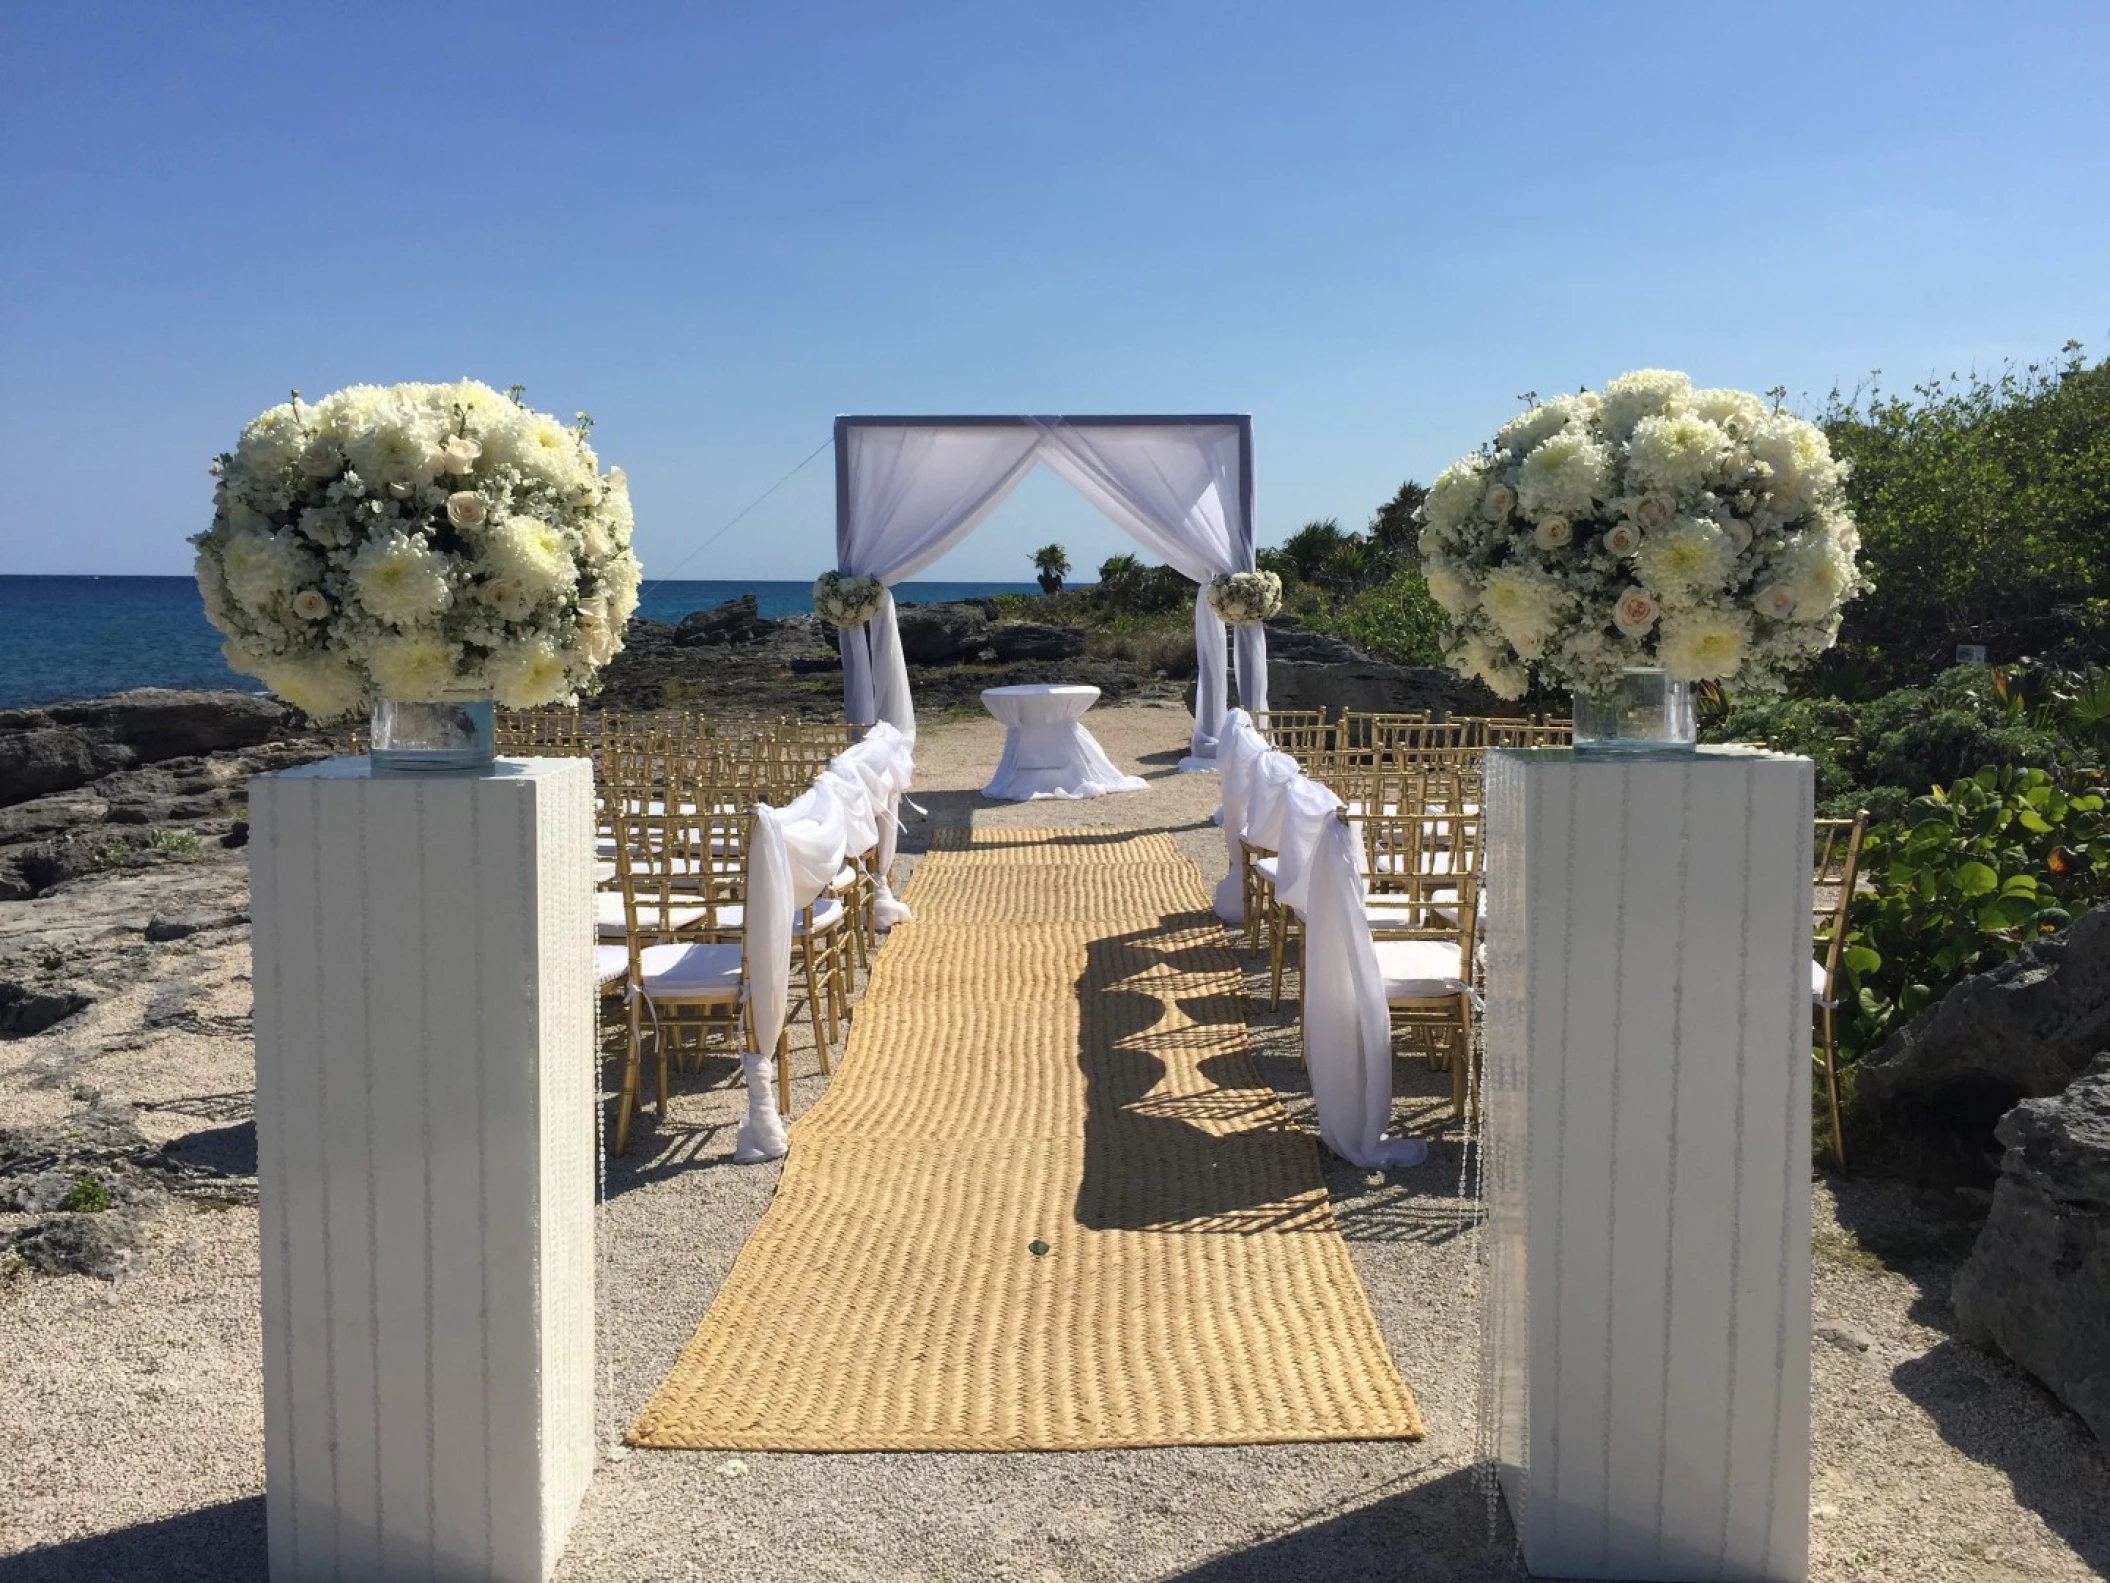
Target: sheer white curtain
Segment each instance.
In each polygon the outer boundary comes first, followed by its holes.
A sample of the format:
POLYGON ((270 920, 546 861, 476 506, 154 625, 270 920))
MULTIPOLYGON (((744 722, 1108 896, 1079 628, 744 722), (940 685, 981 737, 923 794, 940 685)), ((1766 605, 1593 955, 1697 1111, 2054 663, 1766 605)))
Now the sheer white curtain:
MULTIPOLYGON (((838 568, 892 585, 926 568, 988 516, 1038 461, 1045 461, 1150 552, 1196 582, 1254 566, 1254 534, 1245 476, 1247 440, 1245 423, 1095 423, 1028 418, 989 423, 872 423, 838 420, 838 568)), ((913 741, 916 723, 891 595, 869 624, 840 633, 847 717, 854 721, 887 720, 913 741)), ((1198 595, 1195 610, 1198 669, 1196 720, 1187 767, 1213 767, 1227 694, 1224 624, 1198 595)), ((1240 702, 1249 709, 1266 708, 1265 634, 1255 625, 1236 634, 1240 702)))
MULTIPOLYGON (((1249 570, 1254 566, 1254 533, 1243 483, 1245 436, 1243 424, 1095 424, 1028 418, 1040 441, 1040 458, 1162 562, 1204 586, 1215 574, 1249 570)), ((1195 608, 1198 678, 1191 762, 1214 760, 1226 705, 1225 626, 1198 591, 1195 608)), ((1266 709, 1265 638, 1258 626, 1237 630, 1240 704, 1249 711, 1266 709)))
MULTIPOLYGON (((1034 465, 1039 437, 1028 427, 1010 424, 901 427, 853 424, 841 428, 837 568, 893 585, 930 565, 986 518, 1034 465)), ((916 726, 891 594, 865 627, 842 629, 838 641, 844 664, 846 713, 851 722, 889 721, 913 742, 916 726)))

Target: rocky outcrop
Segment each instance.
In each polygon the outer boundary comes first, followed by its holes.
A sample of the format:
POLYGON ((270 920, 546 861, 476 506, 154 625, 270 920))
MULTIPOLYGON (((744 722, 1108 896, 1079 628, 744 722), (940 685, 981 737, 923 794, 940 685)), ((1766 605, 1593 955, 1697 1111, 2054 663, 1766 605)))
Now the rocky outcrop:
POLYGON ((896 613, 903 656, 910 665, 940 665, 956 663, 973 658, 987 646, 987 619, 979 605, 960 604, 902 605, 896 613))
POLYGON ((672 641, 682 647, 730 645, 755 643, 776 630, 777 622, 759 617, 757 595, 746 593, 711 608, 690 613, 674 627, 672 641))
POLYGON ((2026 1100, 2000 1120, 1996 1134, 2006 1150, 1989 1218, 1952 1288, 1954 1306, 1966 1337, 1996 1347, 2041 1381, 2087 1422, 2098 1438, 2110 1442, 2110 1053, 2100 1054, 2059 1096, 2026 1100))
POLYGON ((0 807, 83 787, 115 772, 174 759, 250 747, 290 734, 297 717, 283 705, 265 696, 231 690, 197 691, 140 688, 101 699, 0 713, 0 807))
POLYGON ((1995 1124, 2020 1100, 2058 1095, 2103 1049, 2110 1049, 2110 906, 2086 913, 2066 930, 1986 973, 1967 978, 1858 1064, 1856 1098, 1894 1130, 1938 1131, 1990 1156, 1995 1124))
POLYGON ((997 663, 1064 660, 1084 655, 1086 648, 1086 634, 1082 628, 1054 626, 1021 621, 998 623, 987 630, 987 647, 997 663))

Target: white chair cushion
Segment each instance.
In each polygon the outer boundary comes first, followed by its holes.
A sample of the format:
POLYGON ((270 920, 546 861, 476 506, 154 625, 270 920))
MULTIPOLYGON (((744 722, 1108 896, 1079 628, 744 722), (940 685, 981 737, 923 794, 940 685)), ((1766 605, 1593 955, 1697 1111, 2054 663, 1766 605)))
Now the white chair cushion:
POLYGON ((595 948, 595 966, 597 986, 605 988, 624 978, 628 971, 629 959, 626 945, 597 944, 595 948))
POLYGON ((1270 886, 1275 885, 1279 869, 1279 858, 1272 856, 1256 859, 1252 865, 1254 871, 1263 877, 1270 886))
POLYGON ((1373 943, 1388 1000, 1437 998, 1466 992, 1468 986, 1459 978, 1460 954, 1457 944, 1431 940, 1377 940, 1373 943))
POLYGON ((719 1002, 737 1002, 741 988, 742 948, 736 944, 665 944, 646 948, 639 954, 644 996, 649 999, 719 1002))
POLYGON ((846 863, 837 873, 831 882, 830 891, 846 891, 857 883, 859 875, 855 865, 846 863))
MULTIPOLYGON (((699 906, 675 906, 668 909, 669 916, 663 925, 660 920, 658 904, 639 901, 637 909, 639 928, 649 933, 694 927, 706 918, 709 909, 699 906)), ((626 938, 627 929, 623 895, 617 891, 598 891, 595 896, 596 927, 599 939, 620 941, 626 938)))

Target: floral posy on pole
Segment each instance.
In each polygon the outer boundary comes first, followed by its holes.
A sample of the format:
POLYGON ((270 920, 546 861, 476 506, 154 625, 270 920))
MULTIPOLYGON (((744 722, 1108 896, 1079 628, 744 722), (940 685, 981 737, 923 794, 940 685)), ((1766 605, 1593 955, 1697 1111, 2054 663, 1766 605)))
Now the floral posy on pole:
POLYGON ((570 427, 476 381, 455 383, 349 387, 310 405, 295 398, 262 414, 247 427, 234 451, 217 459, 214 525, 194 539, 198 585, 228 662, 317 719, 339 718, 377 696, 412 703, 472 691, 514 708, 573 698, 619 650, 640 582, 626 482, 620 468, 600 474, 584 417, 570 427))
POLYGON ((863 625, 877 614, 887 591, 877 578, 831 571, 823 573, 812 586, 816 614, 838 628, 863 625))
POLYGON ((1208 584, 1206 597, 1210 606, 1222 621, 1235 626, 1262 622, 1279 612, 1282 604, 1282 582, 1276 574, 1261 570, 1216 574, 1208 584))
POLYGON ((1421 511, 1420 547, 1428 589, 1449 620, 1445 651, 1452 666, 1512 700, 1525 692, 1532 672, 1582 693, 1607 692, 1625 669, 1660 666, 1681 682, 1712 681, 1743 692, 1778 692, 1788 671, 1835 643, 1844 604, 1870 586, 1856 564, 1860 538, 1843 500, 1844 465, 1833 458, 1823 431, 1742 391, 1695 389, 1681 373, 1647 369, 1534 407, 1506 425, 1487 447, 1441 473, 1421 511))

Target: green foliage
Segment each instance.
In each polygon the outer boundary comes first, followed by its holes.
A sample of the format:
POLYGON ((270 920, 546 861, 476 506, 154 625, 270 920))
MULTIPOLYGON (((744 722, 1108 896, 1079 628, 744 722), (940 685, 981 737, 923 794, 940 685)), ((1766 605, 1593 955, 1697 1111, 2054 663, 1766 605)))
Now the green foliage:
POLYGON ((1306 613, 1301 621, 1305 627, 1342 639, 1378 659, 1401 665, 1433 666, 1442 664, 1440 644, 1445 622, 1418 572, 1400 571, 1380 586, 1366 589, 1306 613))
POLYGON ((1863 887, 1850 903, 1847 943, 1841 958, 1848 992, 1842 998, 1841 1050, 1849 1062, 1870 1051, 1963 978, 2009 959, 2030 943, 2067 925, 2075 914, 2110 898, 2110 825, 2098 777, 2089 776, 2073 789, 2064 788, 2042 769, 1989 766, 1913 802, 1901 822, 1870 828, 1862 851, 1863 887))
POLYGON ((1135 555, 1125 554, 1110 558, 1099 567, 1098 597, 1104 610, 1115 615, 1144 615, 1166 613, 1192 606, 1196 585, 1168 566, 1145 566, 1135 555))
POLYGON ((148 844, 150 851, 178 857, 189 857, 197 855, 202 850, 202 840, 195 831, 180 829, 158 828, 153 831, 148 844))
POLYGON ((108 1191, 93 1175, 82 1174, 59 1203, 60 1210, 79 1213, 98 1213, 106 1210, 110 1203, 108 1191))
POLYGON ((1835 453, 1853 464, 1847 490, 1876 590, 1849 608, 1840 658, 1823 668, 1828 675, 1858 663, 1876 680, 1913 681, 1940 670, 1961 640, 1985 644, 1995 662, 2054 652, 2067 659, 2104 658, 2110 625, 2110 361, 2087 366, 2079 342, 2068 342, 2057 365, 1926 381, 1900 397, 1872 388, 1846 399, 1835 391, 1821 419, 1835 453))
POLYGON ((1065 548, 1059 544, 1048 544, 1033 552, 1032 559, 1037 578, 1046 594, 1052 595, 1060 591, 1071 566, 1065 548))

